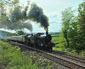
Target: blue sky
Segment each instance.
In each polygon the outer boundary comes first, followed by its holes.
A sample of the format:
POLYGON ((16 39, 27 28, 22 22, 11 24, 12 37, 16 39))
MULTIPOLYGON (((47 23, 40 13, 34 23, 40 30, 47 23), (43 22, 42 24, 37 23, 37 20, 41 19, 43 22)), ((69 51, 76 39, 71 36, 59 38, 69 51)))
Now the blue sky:
MULTIPOLYGON (((30 1, 34 2, 43 9, 44 13, 48 16, 49 20, 49 24, 50 24, 49 28, 49 32, 59 32, 61 29, 61 23, 62 25, 61 18, 61 13, 65 8, 72 7, 75 9, 77 9, 79 4, 84 0, 29 0, 30 1)), ((33 32, 45 32, 45 30, 44 29, 40 27, 40 25, 35 23, 35 22, 32 23, 33 27, 33 32)), ((21 5, 22 4, 26 4, 28 0, 25 0, 20 0, 21 5)), ((26 31, 27 31, 27 30, 26 29, 26 31)), ((28 30, 28 32, 29 32, 29 31, 28 30)))

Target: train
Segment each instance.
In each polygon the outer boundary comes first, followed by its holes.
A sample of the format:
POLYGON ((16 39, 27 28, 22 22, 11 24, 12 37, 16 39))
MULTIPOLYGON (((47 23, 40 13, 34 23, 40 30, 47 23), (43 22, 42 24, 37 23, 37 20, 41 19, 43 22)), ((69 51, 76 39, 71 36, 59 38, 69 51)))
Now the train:
POLYGON ((48 51, 52 51, 52 49, 55 45, 56 44, 52 42, 52 36, 50 34, 49 35, 47 31, 46 34, 42 33, 30 34, 23 35, 17 36, 12 36, 7 38, 8 41, 14 41, 25 44, 32 47, 44 50, 48 51))

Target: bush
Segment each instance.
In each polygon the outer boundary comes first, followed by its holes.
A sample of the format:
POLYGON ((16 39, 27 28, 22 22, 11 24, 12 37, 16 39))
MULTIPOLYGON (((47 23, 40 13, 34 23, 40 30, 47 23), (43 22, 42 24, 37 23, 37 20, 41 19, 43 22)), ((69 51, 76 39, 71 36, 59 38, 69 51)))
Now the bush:
POLYGON ((85 56, 85 50, 83 51, 82 52, 81 50, 80 55, 85 56))
POLYGON ((29 56, 24 55, 27 53, 25 52, 21 52, 20 48, 16 46, 13 46, 6 42, 4 42, 0 40, 0 69, 2 68, 11 69, 50 69, 51 67, 50 68, 50 63, 46 60, 40 60, 40 57, 38 60, 37 57, 33 54, 32 54, 29 56))

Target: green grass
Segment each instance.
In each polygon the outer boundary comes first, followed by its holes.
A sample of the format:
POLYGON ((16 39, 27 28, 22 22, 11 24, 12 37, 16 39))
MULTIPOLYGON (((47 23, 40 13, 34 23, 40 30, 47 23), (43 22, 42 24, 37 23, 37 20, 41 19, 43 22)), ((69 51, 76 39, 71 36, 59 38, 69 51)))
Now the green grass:
POLYGON ((53 42, 57 43, 59 38, 60 37, 52 37, 52 42, 53 42))
MULTIPOLYGON (((62 41, 66 41, 63 39, 63 37, 59 37, 59 34, 57 34, 53 35, 58 37, 52 37, 52 42, 57 43, 59 43, 54 46, 56 47, 53 47, 53 50, 62 51, 72 54, 72 55, 76 55, 85 56, 85 50, 80 52, 81 53, 77 53, 76 50, 72 49, 69 48, 69 49, 65 47, 65 45, 66 43, 62 41)), ((62 34, 60 35, 62 36, 62 34)))

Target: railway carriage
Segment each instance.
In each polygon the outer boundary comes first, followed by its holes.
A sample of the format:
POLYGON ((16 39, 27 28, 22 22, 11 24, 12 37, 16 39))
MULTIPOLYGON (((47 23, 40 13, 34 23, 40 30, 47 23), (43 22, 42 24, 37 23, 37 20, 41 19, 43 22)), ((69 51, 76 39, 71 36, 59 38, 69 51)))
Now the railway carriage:
POLYGON ((7 37, 7 40, 10 41, 22 42, 26 41, 25 40, 24 35, 19 35, 21 36, 15 36, 7 37))

